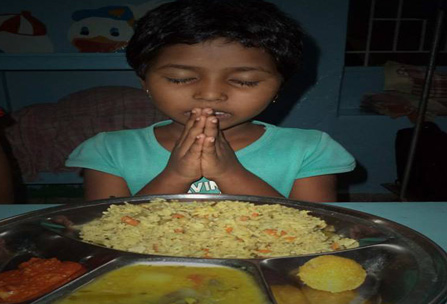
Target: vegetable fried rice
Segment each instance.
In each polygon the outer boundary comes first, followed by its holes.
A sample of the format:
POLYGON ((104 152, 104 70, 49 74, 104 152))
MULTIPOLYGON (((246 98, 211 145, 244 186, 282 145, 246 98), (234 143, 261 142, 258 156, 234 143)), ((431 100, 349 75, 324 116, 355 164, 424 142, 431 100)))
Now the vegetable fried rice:
POLYGON ((155 200, 150 203, 111 205, 102 217, 81 226, 80 235, 83 240, 115 249, 140 253, 173 256, 214 258, 253 258, 289 256, 325 252, 360 246, 356 240, 342 237, 328 231, 328 225, 320 218, 309 215, 309 211, 301 210, 280 205, 256 205, 251 203, 235 201, 203 202, 169 202, 162 200, 155 200))

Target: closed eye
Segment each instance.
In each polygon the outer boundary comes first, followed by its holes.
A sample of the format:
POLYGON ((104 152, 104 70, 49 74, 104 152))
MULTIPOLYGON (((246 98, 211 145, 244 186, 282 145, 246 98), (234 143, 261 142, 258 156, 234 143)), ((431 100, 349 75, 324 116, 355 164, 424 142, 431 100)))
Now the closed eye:
POLYGON ((189 83, 197 79, 195 78, 172 78, 166 77, 167 80, 172 83, 177 84, 184 84, 189 83))
POLYGON ((234 80, 229 80, 232 82, 242 87, 254 87, 256 86, 261 82, 257 81, 245 81, 233 79, 234 80))

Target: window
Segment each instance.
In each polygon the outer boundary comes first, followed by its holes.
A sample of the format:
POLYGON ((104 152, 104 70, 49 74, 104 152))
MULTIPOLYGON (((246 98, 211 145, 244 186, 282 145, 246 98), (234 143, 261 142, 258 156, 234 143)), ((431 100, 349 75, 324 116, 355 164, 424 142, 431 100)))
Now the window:
MULTIPOLYGON (((419 65, 428 65, 429 55, 432 44, 437 15, 438 1, 434 0, 350 0, 345 60, 345 66, 381 66, 387 61, 395 61, 408 64, 419 65)), ((437 65, 447 65, 446 31, 444 25, 437 61, 437 65)))

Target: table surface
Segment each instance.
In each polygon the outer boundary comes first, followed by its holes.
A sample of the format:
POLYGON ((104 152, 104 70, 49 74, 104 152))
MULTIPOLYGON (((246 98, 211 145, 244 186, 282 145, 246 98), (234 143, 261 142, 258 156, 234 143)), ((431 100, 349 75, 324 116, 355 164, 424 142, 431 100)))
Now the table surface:
MULTIPOLYGON (((424 235, 436 243, 442 248, 447 251, 447 202, 407 202, 403 203, 399 202, 364 202, 358 203, 350 202, 348 203, 329 203, 329 204, 359 211, 375 215, 399 223, 415 230, 424 235)), ((42 205, 30 204, 16 204, 14 205, 0 205, 0 220, 9 217, 40 209, 56 206, 49 204, 42 205)))

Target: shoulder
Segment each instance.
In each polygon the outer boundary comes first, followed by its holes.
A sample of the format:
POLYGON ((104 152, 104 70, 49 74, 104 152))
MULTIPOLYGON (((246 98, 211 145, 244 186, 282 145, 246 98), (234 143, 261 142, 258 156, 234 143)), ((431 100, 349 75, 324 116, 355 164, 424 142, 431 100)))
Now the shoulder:
POLYGON ((145 146, 143 144, 148 136, 149 128, 122 130, 118 131, 102 132, 90 138, 82 143, 73 150, 66 161, 66 166, 75 167, 89 168, 117 175, 120 175, 116 168, 120 167, 123 160, 134 159, 145 146))
POLYGON ((72 151, 70 158, 77 157, 81 155, 90 155, 94 154, 107 155, 125 152, 126 151, 134 151, 143 146, 143 143, 149 142, 152 126, 138 129, 132 129, 113 131, 105 132, 101 132, 83 142, 72 151), (135 147, 135 149, 129 149, 129 147, 135 147))
POLYGON ((329 161, 338 159, 348 163, 353 163, 354 159, 350 153, 339 143, 330 136, 330 135, 323 131, 312 129, 304 129, 296 128, 280 127, 268 124, 261 123, 265 125, 267 132, 271 134, 269 142, 269 146, 276 147, 282 150, 282 154, 286 146, 291 154, 297 155, 305 160, 320 158, 329 161))
POLYGON ((122 143, 126 143, 131 142, 142 139, 147 136, 150 131, 151 127, 145 127, 147 128, 134 129, 122 130, 98 133, 96 136, 92 137, 92 141, 98 141, 107 144, 114 145, 122 143))
POLYGON ((317 130, 311 129, 289 128, 280 127, 276 127, 278 130, 278 134, 281 136, 287 136, 292 137, 288 139, 291 139, 295 141, 308 142, 317 142, 321 140, 321 138, 327 136, 325 132, 317 130))
POLYGON ((150 126, 142 128, 121 130, 105 132, 101 132, 87 140, 82 144, 91 145, 99 144, 104 147, 111 147, 133 145, 142 142, 146 143, 155 140, 153 129, 157 126, 170 123, 172 121, 161 121, 150 126))
POLYGON ((125 130, 105 132, 101 132, 81 143, 73 152, 79 151, 84 153, 88 151, 108 151, 113 150, 118 148, 136 144, 137 142, 142 140, 145 134, 147 134, 144 129, 134 129, 130 130, 125 130))
POLYGON ((271 134, 272 140, 277 141, 282 141, 287 142, 287 146, 294 145, 298 145, 303 148, 304 147, 312 147, 318 145, 322 141, 332 141, 331 137, 325 132, 313 129, 305 129, 285 127, 281 127, 269 124, 262 123, 265 127, 267 131, 271 134))

